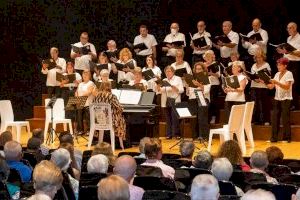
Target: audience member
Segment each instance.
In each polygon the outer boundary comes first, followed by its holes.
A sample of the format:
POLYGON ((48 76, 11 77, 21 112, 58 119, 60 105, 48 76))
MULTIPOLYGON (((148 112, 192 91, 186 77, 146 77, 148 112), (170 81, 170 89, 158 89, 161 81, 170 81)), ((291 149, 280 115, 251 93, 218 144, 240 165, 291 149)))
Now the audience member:
MULTIPOLYGON (((233 168, 231 164, 227 158, 217 158, 213 161, 211 169, 212 174, 216 177, 218 181, 229 181, 230 177, 231 177, 233 172, 233 168)), ((244 194, 244 193, 239 187, 235 186, 236 191, 238 196, 243 196, 244 194)))
POLYGON ((92 155, 102 154, 106 156, 107 157, 109 161, 109 165, 114 166, 114 163, 116 158, 113 153, 112 148, 110 144, 106 142, 101 142, 94 146, 94 151, 93 149, 92 155))
POLYGON ((181 159, 186 160, 192 161, 192 157, 195 149, 195 144, 191 141, 185 141, 180 144, 180 148, 179 150, 181 155, 181 159))
POLYGON ((46 156, 47 155, 49 154, 49 148, 45 145, 43 143, 45 138, 44 137, 44 133, 43 129, 39 128, 35 129, 32 132, 32 138, 37 138, 41 140, 40 149, 42 154, 46 156))
POLYGON ((217 200, 219 197, 219 187, 218 182, 214 176, 207 174, 200 174, 202 175, 198 175, 194 178, 192 183, 190 195, 191 195, 191 200, 217 200))
POLYGON ((69 152, 71 161, 70 165, 72 168, 73 174, 75 175, 76 179, 80 180, 79 179, 80 174, 81 166, 78 166, 75 158, 74 150, 74 146, 72 144, 68 143, 61 143, 59 147, 60 148, 66 149, 69 152))
POLYGON ((264 189, 258 189, 256 190, 250 190, 245 193, 246 194, 242 196, 241 200, 276 200, 275 196, 271 192, 263 190, 264 189))
POLYGON ((116 175, 112 175, 108 177, 103 179, 98 183, 98 199, 101 200, 130 200, 130 193, 128 183, 122 178, 116 175))
POLYGON ((281 149, 275 146, 271 146, 267 148, 266 151, 269 163, 270 164, 282 164, 284 156, 284 155, 281 150, 281 149))
POLYGON ((40 146, 41 146, 41 140, 37 138, 33 137, 31 137, 27 142, 27 147, 26 152, 33 154, 37 162, 39 162, 45 159, 45 156, 42 154, 40 146))
POLYGON ((133 185, 133 181, 135 174, 137 166, 136 162, 134 158, 128 155, 125 155, 118 158, 117 159, 113 170, 114 174, 115 174, 123 178, 128 182, 129 186, 130 196, 130 200, 142 200, 143 195, 145 191, 141 188, 133 185))
POLYGON ((241 150, 237 142, 233 140, 227 140, 229 141, 225 141, 220 147, 218 151, 217 157, 226 157, 231 163, 234 169, 237 168, 239 169, 240 168, 244 171, 248 171, 250 170, 250 166, 246 164, 243 158, 241 150))
POLYGON ((162 148, 160 140, 155 138, 153 138, 148 142, 150 143, 146 143, 145 148, 145 154, 147 158, 147 160, 143 163, 141 165, 158 167, 161 168, 162 172, 164 177, 174 178, 175 172, 175 170, 171 167, 163 163, 163 161, 161 161, 162 155, 162 148))
POLYGON ((266 152, 259 150, 254 152, 253 152, 250 159, 250 164, 252 168, 250 171, 256 173, 261 173, 265 175, 267 180, 267 182, 272 183, 278 183, 276 179, 272 177, 271 177, 267 174, 265 170, 269 164, 268 159, 266 152))
POLYGON ((27 199, 30 200, 49 200, 53 199, 56 193, 61 187, 63 179, 63 177, 60 169, 51 162, 46 160, 44 160, 37 165, 34 170, 33 175, 34 186, 35 190, 35 194, 29 198, 27 199))
POLYGON ((3 149, 4 149, 4 146, 6 142, 11 141, 13 140, 12 133, 9 131, 5 131, 1 133, 0 136, 0 156, 5 157, 3 149))
POLYGON ((146 159, 145 151, 144 150, 146 142, 147 144, 150 140, 150 137, 144 137, 140 140, 139 147, 140 155, 136 156, 133 157, 136 158, 142 158, 146 159))
POLYGON ((109 161, 107 157, 105 155, 99 154, 91 157, 90 158, 87 163, 87 169, 88 173, 99 173, 106 174, 108 170, 109 161))
POLYGON ((22 155, 22 148, 20 144, 18 142, 14 141, 9 141, 8 143, 7 141, 4 147, 5 158, 10 169, 14 169, 18 171, 21 177, 22 182, 29 182, 31 179, 32 172, 32 168, 31 167, 26 165, 22 162, 21 163, 22 155))
POLYGON ((192 167, 197 168, 206 169, 210 169, 211 167, 211 165, 213 161, 213 159, 210 153, 206 150, 202 150, 194 157, 194 161, 192 163, 192 167))

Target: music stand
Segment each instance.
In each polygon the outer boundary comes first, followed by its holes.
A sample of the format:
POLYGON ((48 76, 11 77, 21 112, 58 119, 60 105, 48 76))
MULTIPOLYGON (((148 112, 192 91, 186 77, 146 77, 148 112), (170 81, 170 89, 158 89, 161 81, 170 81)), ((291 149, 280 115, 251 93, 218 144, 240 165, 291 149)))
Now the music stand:
MULTIPOLYGON (((184 126, 185 119, 189 119, 196 118, 197 116, 190 114, 193 112, 191 112, 187 103, 188 102, 180 102, 182 103, 178 103, 172 108, 174 109, 178 119, 182 119, 181 125, 182 127, 182 136, 179 141, 170 147, 169 149, 171 149, 183 142, 185 141, 184 135, 185 131, 184 126)), ((195 148, 199 149, 198 147, 195 148)))
MULTIPOLYGON (((65 110, 72 111, 72 110, 75 111, 82 109, 85 107, 85 104, 87 100, 88 96, 81 96, 79 97, 69 97, 69 99, 66 106, 65 110)), ((74 132, 74 135, 76 139, 78 144, 79 144, 78 140, 78 136, 77 132, 74 132)), ((77 117, 77 113, 75 112, 74 120, 77 124, 78 127, 77 117)), ((89 140, 83 136, 80 136, 87 141, 89 140)))
POLYGON ((51 109, 51 124, 50 133, 49 133, 47 138, 46 140, 46 144, 50 145, 49 144, 51 143, 52 145, 53 141, 54 143, 53 138, 54 133, 58 139, 58 136, 53 127, 53 119, 54 121, 53 114, 53 108, 56 102, 57 98, 54 96, 53 96, 48 103, 46 107, 46 109, 51 109))

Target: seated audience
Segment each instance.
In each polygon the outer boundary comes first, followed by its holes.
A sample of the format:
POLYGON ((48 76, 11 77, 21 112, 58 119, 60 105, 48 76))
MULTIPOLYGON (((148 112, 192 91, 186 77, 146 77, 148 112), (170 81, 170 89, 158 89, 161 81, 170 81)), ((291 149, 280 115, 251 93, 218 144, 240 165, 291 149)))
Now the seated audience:
POLYGON ((213 159, 210 153, 206 150, 202 150, 194 157, 194 161, 192 163, 192 167, 190 168, 197 168, 206 169, 210 169, 211 167, 211 165, 213 161, 213 159))
MULTIPOLYGON (((69 151, 63 148, 60 148, 51 153, 51 160, 56 166, 60 168, 62 172, 67 174, 72 188, 76 198, 77 196, 78 198, 79 186, 79 181, 72 177, 67 171, 69 169, 71 161, 70 155, 69 151)), ((77 197, 76 199, 78 199, 77 197)))
POLYGON ((115 160, 116 160, 116 156, 114 156, 111 145, 109 143, 105 142, 101 142, 94 146, 94 149, 92 153, 92 157, 94 155, 101 154, 105 155, 108 159, 109 161, 109 165, 114 166, 115 160))
POLYGON ((291 200, 300 200, 300 189, 298 189, 296 193, 297 194, 294 194, 292 195, 291 200))
POLYGON ((266 151, 269 163, 270 164, 282 164, 284 157, 284 155, 280 148, 279 148, 275 146, 271 146, 267 148, 266 151))
POLYGON ((272 183, 278 183, 276 179, 272 177, 271 177, 267 174, 265 170, 268 166, 269 162, 268 163, 268 158, 266 152, 262 151, 259 150, 252 153, 250 160, 250 164, 252 168, 250 171, 256 173, 261 173, 265 175, 267 180, 267 182, 272 183))
POLYGON ((207 174, 200 174, 202 175, 198 175, 194 178, 192 183, 190 195, 191 195, 191 200, 217 200, 219 197, 219 189, 218 182, 214 176, 207 174))
POLYGON ((246 164, 243 158, 241 150, 237 142, 233 140, 228 140, 230 141, 225 141, 220 147, 218 151, 217 157, 226 157, 231 163, 234 169, 240 169, 240 168, 244 171, 248 171, 250 170, 250 166, 246 164))
POLYGON ((109 163, 108 159, 105 155, 99 154, 91 157, 90 158, 87 163, 87 169, 88 173, 99 173, 106 174, 108 170, 108 163, 109 163))
POLYGON ((42 161, 37 165, 36 166, 33 173, 33 177, 35 192, 36 193, 27 199, 29 200, 49 200, 53 199, 57 191, 61 188, 62 184, 63 178, 61 171, 56 165, 49 161, 43 160, 45 161, 42 161))
POLYGON ((144 150, 146 142, 147 144, 150 140, 150 137, 144 137, 140 140, 139 147, 140 155, 136 156, 133 157, 136 158, 142 158, 146 159, 145 151, 144 150))
MULTIPOLYGON (((231 177, 233 172, 233 168, 231 164, 227 158, 217 158, 213 161, 211 169, 212 174, 216 177, 218 181, 229 181, 230 177, 231 177)), ((244 193, 239 187, 235 186, 236 191, 238 196, 243 196, 244 194, 244 193)))
POLYGON ((42 153, 40 149, 41 144, 41 140, 37 138, 33 137, 31 137, 27 142, 27 147, 26 152, 33 154, 37 162, 39 162, 45 159, 45 157, 42 153))
POLYGON ((13 140, 12 133, 9 131, 5 131, 1 133, 0 136, 0 156, 5 157, 3 149, 4 149, 4 146, 6 142, 11 141, 13 140))
POLYGON ((79 180, 80 176, 80 174, 81 166, 77 166, 77 165, 74 153, 74 148, 71 144, 67 143, 61 143, 59 147, 60 148, 66 149, 69 152, 71 161, 70 164, 71 169, 72 169, 70 173, 71 173, 72 176, 78 180, 79 180))
POLYGON ((135 174, 137 166, 136 162, 134 158, 128 155, 125 155, 118 158, 117 159, 113 170, 114 174, 115 174, 123 178, 128 182, 129 186, 130 196, 130 200, 142 200, 143 195, 145 191, 141 188, 133 185, 133 181, 135 174))
POLYGON ((9 182, 7 182, 8 177, 10 172, 9 167, 6 162, 4 158, 0 156, 0 167, 1 181, 4 181, 6 183, 7 189, 9 193, 11 199, 14 200, 18 200, 20 197, 20 187, 15 184, 13 184, 9 182))
POLYGON ((266 191, 262 189, 259 189, 255 190, 250 190, 245 193, 246 194, 242 196, 241 200, 276 200, 276 199, 273 193, 272 192, 266 191))
POLYGON ((122 178, 116 175, 112 175, 108 177, 100 180, 100 181, 98 184, 98 199, 101 200, 130 200, 130 195, 129 186, 127 182, 122 178))
POLYGON ((22 182, 29 182, 31 179, 32 172, 32 168, 31 167, 26 165, 22 162, 21 163, 22 155, 22 148, 20 144, 18 142, 14 141, 10 141, 6 143, 4 147, 5 158, 10 169, 14 169, 18 171, 21 177, 22 182))
POLYGON ((151 138, 153 139, 150 139, 149 143, 146 143, 145 148, 145 154, 147 158, 147 160, 143 163, 141 165, 158 167, 161 168, 162 172, 164 177, 172 178, 173 179, 175 174, 175 170, 171 167, 163 163, 163 161, 161 161, 162 155, 162 148, 160 140, 155 138, 151 138))
POLYGON ((32 138, 36 138, 40 140, 41 140, 40 148, 39 148, 42 154, 46 156, 47 155, 49 154, 49 149, 44 143, 44 133, 43 129, 39 128, 35 129, 32 132, 32 138))
POLYGON ((192 157, 195 149, 195 144, 191 141, 185 141, 180 144, 180 148, 179 150, 181 155, 181 159, 184 160, 192 161, 192 157))

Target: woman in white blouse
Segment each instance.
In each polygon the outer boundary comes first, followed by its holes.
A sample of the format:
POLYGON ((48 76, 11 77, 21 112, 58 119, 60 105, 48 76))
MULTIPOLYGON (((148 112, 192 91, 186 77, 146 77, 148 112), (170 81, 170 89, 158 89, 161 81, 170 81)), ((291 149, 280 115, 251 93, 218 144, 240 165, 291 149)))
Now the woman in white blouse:
POLYGON ((235 89, 230 87, 228 87, 224 88, 224 92, 226 93, 225 102, 225 110, 226 118, 225 122, 227 123, 228 122, 231 110, 231 107, 234 105, 244 104, 245 102, 245 95, 244 91, 246 86, 248 82, 247 77, 241 72, 243 71, 242 62, 236 61, 238 62, 234 62, 232 66, 232 74, 235 76, 237 76, 239 83, 240 87, 235 89))
MULTIPOLYGON (((107 69, 109 73, 110 73, 110 72, 112 68, 112 67, 111 63, 107 62, 109 61, 108 58, 107 54, 105 52, 101 52, 98 57, 98 64, 102 64, 100 65, 106 64, 108 65, 108 69, 107 69)), ((98 81, 100 80, 100 73, 101 69, 96 68, 94 69, 93 80, 97 82, 98 81)))
POLYGON ((174 105, 171 104, 181 102, 181 93, 183 93, 184 92, 183 83, 180 77, 174 75, 175 71, 173 67, 169 66, 165 66, 167 67, 164 70, 166 77, 166 78, 162 80, 167 82, 172 86, 165 86, 158 84, 156 88, 158 93, 159 91, 161 94, 161 106, 164 110, 165 115, 166 119, 167 131, 167 139, 171 139, 173 135, 174 136, 180 137, 179 119, 178 118, 175 112, 174 105))
MULTIPOLYGON (((250 92, 252 101, 255 101, 255 105, 253 114, 253 118, 255 122, 261 124, 268 123, 270 120, 270 110, 268 106, 267 106, 269 101, 268 90, 266 83, 264 83, 264 81, 260 79, 256 79, 251 81, 251 88, 250 92)), ((271 69, 269 64, 265 61, 266 57, 265 53, 261 50, 262 51, 257 51, 254 56, 255 61, 256 61, 253 65, 251 69, 251 73, 256 75, 259 71, 264 70, 270 74, 271 74, 271 69)))
POLYGON ((95 84, 90 80, 91 78, 91 74, 89 70, 84 70, 82 75, 83 81, 80 83, 79 84, 76 93, 75 91, 75 96, 79 96, 77 97, 83 96, 87 96, 87 99, 84 108, 81 110, 77 110, 77 122, 75 127, 75 131, 79 133, 87 133, 87 132, 89 128, 89 117, 90 119, 89 112, 89 105, 92 103, 93 99, 92 91, 94 90, 95 86, 95 84))
POLYGON ((143 67, 142 72, 149 70, 153 70, 152 71, 155 76, 155 78, 153 78, 147 81, 148 83, 148 89, 153 90, 154 92, 155 88, 155 82, 156 80, 161 78, 161 75, 162 73, 159 67, 155 65, 154 59, 153 55, 150 55, 146 57, 146 65, 147 66, 143 67))
POLYGON ((292 72, 287 70, 287 66, 289 61, 287 58, 281 58, 277 60, 277 65, 278 71, 275 75, 273 79, 270 80, 271 84, 268 84, 268 88, 271 89, 276 88, 273 107, 272 122, 272 133, 271 142, 278 142, 278 135, 280 123, 280 118, 282 118, 283 130, 283 141, 291 142, 291 135, 290 116, 290 112, 291 102, 293 98, 292 95, 292 87, 294 80, 292 72))
POLYGON ((192 71, 190 66, 188 62, 184 61, 184 53, 183 49, 177 49, 176 54, 175 60, 176 60, 175 62, 170 65, 174 68, 175 71, 180 69, 185 68, 187 72, 187 74, 192 74, 192 71))
MULTIPOLYGON (((211 86, 210 84, 204 85, 195 80, 193 80, 193 84, 198 87, 194 87, 188 86, 187 92, 187 96, 189 96, 189 103, 190 107, 194 113, 192 113, 198 117, 196 119, 192 119, 191 124, 193 132, 193 138, 207 139, 209 135, 208 113, 208 105, 210 98, 210 90, 211 86), (199 105, 199 100, 196 99, 196 94, 194 93, 198 91, 201 91, 205 99, 207 104, 206 106, 202 105, 199 105)), ((194 64, 193 73, 207 72, 206 66, 201 62, 199 62, 194 64)))

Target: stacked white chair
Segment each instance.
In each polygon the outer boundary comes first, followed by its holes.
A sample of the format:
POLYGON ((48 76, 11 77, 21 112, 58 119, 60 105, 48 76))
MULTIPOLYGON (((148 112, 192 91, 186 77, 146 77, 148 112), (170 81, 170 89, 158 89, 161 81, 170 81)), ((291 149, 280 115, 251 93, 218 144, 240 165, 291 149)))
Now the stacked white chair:
POLYGON ((17 142, 21 143, 20 142, 21 138, 21 129, 24 125, 27 129, 28 135, 28 139, 30 136, 30 125, 28 121, 14 121, 14 115, 11 102, 10 100, 1 100, 0 102, 0 106, 1 124, 1 132, 4 132, 7 128, 7 127, 11 126, 13 130, 16 129, 17 142))

